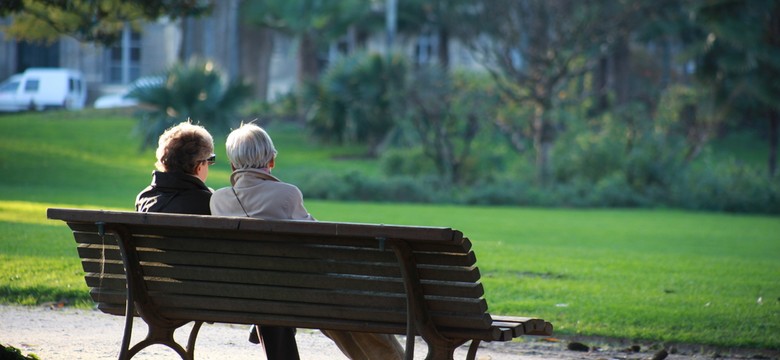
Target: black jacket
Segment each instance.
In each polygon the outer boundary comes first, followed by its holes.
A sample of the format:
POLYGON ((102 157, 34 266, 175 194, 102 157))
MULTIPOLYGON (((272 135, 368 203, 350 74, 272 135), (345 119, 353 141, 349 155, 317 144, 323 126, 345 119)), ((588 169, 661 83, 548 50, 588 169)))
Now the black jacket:
POLYGON ((143 212, 155 212, 210 215, 209 201, 213 192, 198 178, 190 174, 153 171, 151 185, 138 194, 135 204, 136 211, 143 212))

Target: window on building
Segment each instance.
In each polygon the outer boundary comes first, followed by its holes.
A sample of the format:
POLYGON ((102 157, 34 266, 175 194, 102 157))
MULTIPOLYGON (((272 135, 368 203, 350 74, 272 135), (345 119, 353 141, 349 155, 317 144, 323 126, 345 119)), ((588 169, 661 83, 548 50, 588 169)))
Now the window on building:
POLYGON ((420 65, 433 63, 436 58, 436 53, 437 55, 439 45, 437 36, 431 32, 429 32, 417 37, 415 44, 415 51, 414 55, 415 63, 420 65))
POLYGON ((126 26, 123 32, 121 40, 114 46, 107 49, 107 75, 106 73, 107 82, 125 84, 137 79, 140 75, 141 51, 141 33, 133 31, 129 26, 126 26))

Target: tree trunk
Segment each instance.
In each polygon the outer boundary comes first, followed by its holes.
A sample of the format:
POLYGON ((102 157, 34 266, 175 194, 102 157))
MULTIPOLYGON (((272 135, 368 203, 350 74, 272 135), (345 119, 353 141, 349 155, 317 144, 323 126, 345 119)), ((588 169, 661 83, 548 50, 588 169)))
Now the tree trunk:
POLYGON ((540 185, 546 185, 549 179, 549 154, 552 144, 552 137, 550 125, 546 123, 546 119, 545 117, 547 112, 543 105, 536 105, 533 122, 533 134, 534 146, 536 153, 536 160, 537 180, 540 185))
POLYGON ((616 105, 620 106, 628 103, 631 98, 630 94, 631 88, 631 79, 632 75, 630 71, 630 52, 628 40, 625 36, 620 36, 618 40, 613 54, 614 64, 614 80, 613 84, 615 93, 616 105))
POLYGON ((692 104, 686 104, 680 111, 680 117, 686 129, 686 139, 688 143, 688 150, 685 157, 685 162, 689 163, 698 156, 709 137, 709 129, 702 125, 697 123, 697 106, 692 104))
POLYGON ((274 44, 273 30, 249 25, 240 25, 240 63, 241 73, 246 78, 252 82, 253 92, 256 99, 263 101, 268 100, 268 91, 270 79, 270 70, 274 44))
POLYGON ((309 81, 315 80, 317 77, 319 72, 318 55, 317 43, 315 34, 305 33, 301 36, 298 55, 298 84, 301 85, 309 81))
POLYGON ((661 39, 662 74, 661 83, 661 90, 666 90, 671 83, 672 79, 672 70, 673 64, 672 51, 671 47, 670 40, 665 37, 661 39))
POLYGON ((778 138, 780 135, 780 113, 776 110, 772 109, 769 113, 769 143, 770 143, 768 164, 769 176, 774 177, 776 173, 777 163, 778 142, 778 138))
POLYGON ((609 60, 607 56, 602 56, 599 60, 595 78, 595 94, 596 98, 594 115, 603 113, 609 108, 608 92, 609 94, 608 87, 609 60))
POLYGON ((445 69, 449 68, 450 63, 449 52, 449 32, 445 29, 440 29, 438 33, 438 56, 439 64, 445 69))

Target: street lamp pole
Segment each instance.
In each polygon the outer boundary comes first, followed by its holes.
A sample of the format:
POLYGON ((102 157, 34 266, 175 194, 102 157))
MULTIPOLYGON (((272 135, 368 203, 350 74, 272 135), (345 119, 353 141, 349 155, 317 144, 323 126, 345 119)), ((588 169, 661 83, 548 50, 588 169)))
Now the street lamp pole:
POLYGON ((391 52, 394 46, 395 37, 397 29, 397 0, 386 0, 386 21, 387 43, 387 49, 388 53, 391 52))

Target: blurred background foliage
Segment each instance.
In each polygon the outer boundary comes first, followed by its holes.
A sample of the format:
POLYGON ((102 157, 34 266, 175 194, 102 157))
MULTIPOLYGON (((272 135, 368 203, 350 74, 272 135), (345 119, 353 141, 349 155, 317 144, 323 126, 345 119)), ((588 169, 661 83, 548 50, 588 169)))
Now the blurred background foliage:
MULTIPOLYGON (((149 142, 164 128, 195 114, 218 135, 244 119, 257 118, 263 125, 278 122, 298 124, 316 141, 364 146, 364 157, 380 162, 383 173, 341 173, 339 169, 285 180, 298 183, 307 197, 331 199, 577 207, 673 207, 722 211, 780 213, 780 181, 776 175, 780 112, 780 0, 599 0, 411 0, 395 2, 396 20, 392 34, 384 24, 387 1, 245 0, 241 2, 242 22, 294 36, 298 49, 298 85, 291 93, 277 97, 271 102, 251 101, 246 86, 223 78, 218 69, 204 70, 208 61, 170 69, 164 90, 136 96, 152 108, 138 114, 149 142), (438 45, 433 61, 421 64, 392 44, 392 38, 428 34, 438 45), (349 33, 352 40, 342 58, 327 64, 316 54, 349 33), (471 53, 479 66, 467 69, 451 67, 451 43, 457 43, 471 53), (731 154, 728 139, 747 136, 744 148, 762 159, 749 161, 731 154), (388 44, 378 53, 367 39, 387 32, 388 44)), ((178 7, 160 1, 138 0, 129 3, 120 21, 169 14, 175 17, 202 13, 205 2, 184 2, 178 7)), ((111 40, 110 28, 96 28, 84 23, 55 30, 107 42, 111 40)), ((21 16, 34 10, 33 2, 11 1, 0 9, 0 15, 21 16)), ((82 3, 77 15, 91 11, 82 3)))

